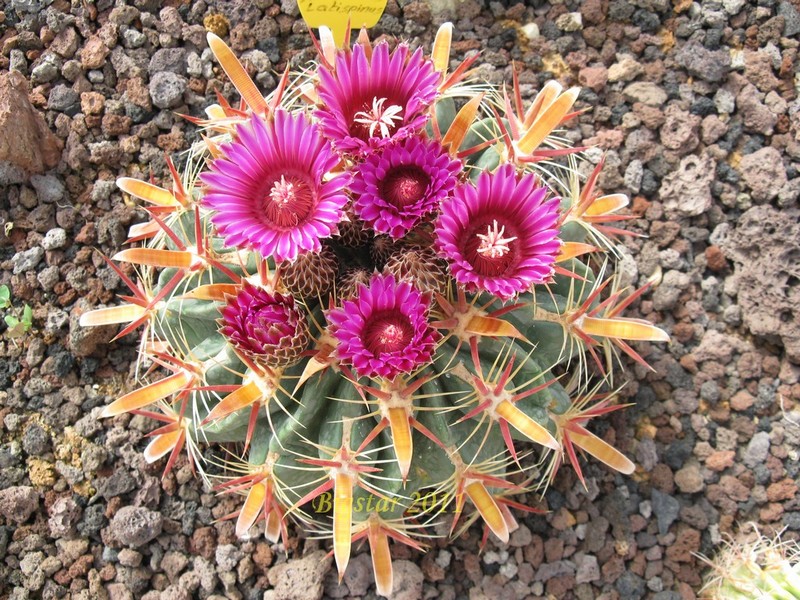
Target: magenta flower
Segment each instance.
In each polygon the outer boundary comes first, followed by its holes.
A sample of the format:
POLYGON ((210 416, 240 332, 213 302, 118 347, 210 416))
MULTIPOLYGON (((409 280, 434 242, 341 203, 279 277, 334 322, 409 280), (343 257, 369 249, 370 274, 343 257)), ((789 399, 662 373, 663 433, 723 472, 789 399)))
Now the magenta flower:
POLYGON ((410 57, 408 47, 402 43, 390 54, 388 44, 382 41, 373 48, 372 57, 368 58, 362 45, 356 44, 352 50, 338 53, 333 70, 319 68, 319 82, 317 90, 320 102, 315 114, 325 135, 332 139, 337 150, 344 153, 363 154, 386 143, 389 139, 406 137, 420 130, 427 120, 426 109, 435 99, 440 76, 418 48, 410 57))
POLYGON ((211 162, 211 172, 200 176, 207 188, 203 201, 205 206, 215 211, 212 221, 228 245, 255 249, 265 257, 272 256, 276 261, 293 260, 301 253, 321 250, 320 240, 336 233, 347 199, 344 189, 348 181, 348 175, 325 176, 340 162, 329 143, 302 114, 293 115, 279 110, 270 122, 256 115, 237 127, 234 141, 221 147, 225 156, 211 162))
POLYGON ((340 361, 353 366, 358 375, 372 378, 379 377, 392 380, 400 373, 409 373, 430 361, 440 334, 428 325, 427 316, 431 295, 421 293, 406 281, 397 282, 392 275, 376 275, 371 278, 368 286, 360 285, 358 294, 354 299, 344 301, 341 307, 328 312, 327 317, 333 334, 338 341, 336 352, 340 361))
POLYGON ((469 291, 487 291, 504 299, 511 297, 549 279, 553 272, 553 266, 561 244, 556 223, 559 215, 559 198, 544 201, 549 189, 537 186, 537 178, 531 174, 518 176, 513 165, 506 164, 492 174, 484 172, 479 177, 476 185, 466 184, 456 188, 453 197, 443 202, 435 230, 439 252, 448 261, 453 277, 469 291))
POLYGON ((304 312, 297 306, 292 296, 271 292, 266 289, 257 287, 245 281, 237 296, 229 296, 227 305, 221 308, 220 331, 240 352, 262 365, 273 367, 287 366, 297 361, 310 342, 310 336, 304 312))
POLYGON ((417 224, 423 216, 435 210, 441 201, 449 195, 456 186, 461 168, 461 161, 451 160, 447 152, 436 142, 427 143, 418 137, 411 137, 387 144, 381 152, 370 155, 356 170, 350 188, 355 198, 354 207, 357 215, 378 233, 385 233, 396 239, 401 238, 417 224))

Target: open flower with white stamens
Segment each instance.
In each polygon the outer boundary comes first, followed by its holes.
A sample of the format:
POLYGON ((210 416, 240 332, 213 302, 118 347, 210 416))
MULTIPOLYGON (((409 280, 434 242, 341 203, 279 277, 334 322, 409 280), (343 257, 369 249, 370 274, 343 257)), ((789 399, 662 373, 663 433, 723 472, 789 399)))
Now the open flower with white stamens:
POLYGON ((201 179, 207 187, 202 204, 215 211, 212 220, 228 245, 254 248, 266 257, 271 256, 278 261, 295 259, 300 253, 321 250, 321 240, 335 234, 347 200, 344 190, 348 178, 345 174, 330 175, 339 162, 329 143, 303 115, 278 111, 270 122, 255 115, 237 128, 234 142, 220 147, 224 155, 211 162, 211 172, 202 174, 201 179))
POLYGON ((424 57, 420 49, 410 55, 408 46, 402 43, 390 54, 388 43, 382 42, 371 49, 371 56, 360 43, 351 50, 337 52, 332 69, 320 68, 318 72, 319 81, 316 91, 320 101, 314 115, 320 122, 324 134, 330 138, 339 152, 361 155, 386 144, 388 140, 406 137, 419 131, 427 120, 426 110, 436 97, 440 76, 434 69, 432 62, 424 57))
POLYGON ((505 299, 527 290, 533 285, 546 282, 553 273, 553 267, 560 245, 557 226, 559 203, 558 198, 547 200, 548 189, 537 184, 537 179, 531 174, 519 176, 512 165, 504 165, 494 173, 481 173, 475 186, 469 183, 456 188, 453 197, 443 202, 441 214, 436 224, 435 232, 440 253, 448 261, 453 277, 470 291, 486 291, 505 299))

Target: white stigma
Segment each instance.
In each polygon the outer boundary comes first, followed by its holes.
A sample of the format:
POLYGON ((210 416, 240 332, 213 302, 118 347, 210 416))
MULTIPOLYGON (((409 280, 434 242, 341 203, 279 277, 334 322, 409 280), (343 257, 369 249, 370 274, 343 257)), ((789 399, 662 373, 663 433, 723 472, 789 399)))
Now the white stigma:
POLYGON ((402 118, 399 113, 402 112, 402 107, 395 105, 391 105, 386 108, 383 108, 387 98, 373 98, 372 112, 360 111, 355 114, 354 122, 369 126, 369 135, 374 138, 376 128, 378 129, 382 138, 387 138, 391 135, 389 128, 394 126, 394 120, 401 120, 402 118))
POLYGON ((514 237, 503 238, 505 227, 498 228, 498 224, 497 220, 493 220, 492 226, 487 226, 487 234, 476 234, 481 241, 479 246, 477 252, 491 259, 499 258, 504 256, 510 251, 509 244, 518 238, 514 237))
POLYGON ((393 324, 388 324, 381 333, 379 337, 381 344, 386 344, 395 343, 403 339, 403 332, 402 328, 397 325, 393 324))
POLYGON ((282 175, 280 180, 274 183, 270 192, 270 196, 273 202, 282 207, 290 203, 295 198, 295 184, 286 181, 284 176, 282 175))

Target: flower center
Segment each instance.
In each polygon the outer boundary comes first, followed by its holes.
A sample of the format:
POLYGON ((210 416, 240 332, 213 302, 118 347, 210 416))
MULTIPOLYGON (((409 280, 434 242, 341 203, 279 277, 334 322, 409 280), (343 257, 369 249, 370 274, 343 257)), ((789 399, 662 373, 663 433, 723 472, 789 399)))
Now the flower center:
POLYGON ((424 198, 432 180, 425 171, 416 165, 403 165, 391 169, 380 184, 380 195, 390 204, 401 209, 418 203, 424 198))
POLYGON ((488 258, 493 259, 502 257, 510 251, 509 243, 517 239, 516 237, 504 238, 505 226, 501 226, 498 230, 498 224, 497 220, 493 220, 492 226, 487 226, 487 234, 476 234, 480 242, 476 252, 488 258))
POLYGON ((353 119, 353 125, 361 129, 363 134, 369 133, 367 137, 374 137, 379 136, 384 139, 389 137, 396 126, 394 120, 402 121, 400 114, 403 110, 402 107, 394 104, 386 106, 387 98, 380 98, 374 97, 372 103, 371 107, 365 105, 363 110, 356 112, 353 119))
POLYGON ((293 227, 304 221, 312 210, 315 202, 315 195, 313 190, 306 182, 296 178, 281 175, 280 180, 275 180, 269 188, 263 203, 263 213, 269 222, 279 227, 293 227))
POLYGON ((374 314, 367 323, 364 332, 364 347, 375 356, 397 352, 407 347, 411 340, 414 330, 408 318, 404 314, 395 311, 374 314))
POLYGON ((473 228, 470 235, 466 236, 466 243, 464 249, 464 256, 478 274, 485 276, 499 276, 506 272, 515 261, 515 248, 516 236, 506 235, 506 226, 513 230, 513 226, 505 225, 500 225, 496 219, 492 219, 491 224, 485 222, 473 228))

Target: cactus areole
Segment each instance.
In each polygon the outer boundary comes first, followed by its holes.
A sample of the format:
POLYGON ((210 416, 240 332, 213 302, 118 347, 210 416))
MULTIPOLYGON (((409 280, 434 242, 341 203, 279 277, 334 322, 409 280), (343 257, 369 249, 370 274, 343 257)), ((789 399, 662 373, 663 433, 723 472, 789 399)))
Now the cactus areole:
POLYGON ((578 91, 548 82, 529 104, 523 102, 515 73, 508 92, 469 79, 472 57, 450 72, 451 25, 439 29, 430 58, 403 45, 372 44, 365 35, 337 50, 324 30, 318 42, 319 61, 301 74, 285 73, 276 90, 264 97, 226 44, 210 33, 209 46, 241 95, 240 103, 209 106, 206 119, 189 118, 204 128, 203 142, 193 148, 184 176, 168 161, 173 180, 165 187, 129 178, 117 181, 122 191, 143 201, 151 220, 132 227, 129 246, 108 261, 132 291, 123 304, 84 313, 82 325, 123 324, 120 334, 141 333, 140 356, 152 367, 138 379, 138 387, 105 407, 103 417, 135 412, 159 422, 145 450, 146 461, 166 460, 165 475, 183 456, 218 491, 241 495, 241 509, 235 514, 237 534, 280 540, 291 517, 301 529, 329 535, 340 575, 346 570, 353 542, 366 539, 371 550, 378 594, 392 591, 391 545, 401 543, 423 550, 436 522, 446 522, 454 535, 478 518, 503 543, 517 525, 512 510, 527 510, 514 496, 543 490, 567 460, 582 482, 582 452, 625 474, 635 470, 631 461, 592 431, 591 418, 619 409, 613 376, 623 354, 647 367, 632 343, 668 341, 665 333, 650 323, 621 315, 647 288, 632 291, 617 285, 613 250, 627 198, 595 189, 600 168, 557 133, 573 119, 578 91))

